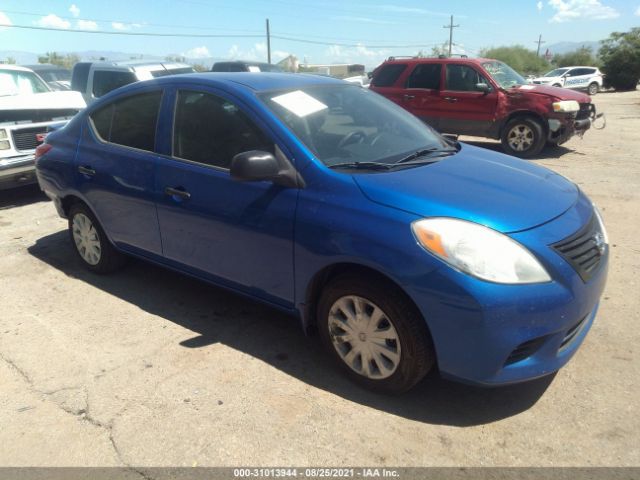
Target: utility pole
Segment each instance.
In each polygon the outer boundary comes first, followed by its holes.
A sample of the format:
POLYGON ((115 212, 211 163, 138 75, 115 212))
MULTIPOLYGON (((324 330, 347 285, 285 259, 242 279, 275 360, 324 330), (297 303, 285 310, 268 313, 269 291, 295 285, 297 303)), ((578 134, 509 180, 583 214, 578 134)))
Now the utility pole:
POLYGON ((443 28, 447 28, 450 30, 449 45, 448 52, 448 56, 451 57, 452 53, 452 47, 453 29, 458 27, 461 25, 454 25, 453 22, 453 15, 451 15, 450 22, 450 24, 448 25, 443 26, 443 28))
POLYGON ((267 47, 268 62, 270 65, 271 61, 271 54, 270 33, 270 27, 269 20, 267 17, 266 22, 266 27, 267 47))
POLYGON ((540 52, 541 44, 546 43, 546 42, 542 40, 542 36, 540 33, 539 37, 540 38, 536 41, 533 42, 538 44, 537 51, 537 56, 541 55, 540 54, 540 52))

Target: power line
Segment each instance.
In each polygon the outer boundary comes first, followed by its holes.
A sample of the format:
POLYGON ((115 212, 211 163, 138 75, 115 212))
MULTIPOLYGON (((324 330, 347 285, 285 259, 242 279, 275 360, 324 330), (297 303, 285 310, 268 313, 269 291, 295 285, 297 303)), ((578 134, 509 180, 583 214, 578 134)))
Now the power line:
POLYGON ((449 40, 448 56, 451 57, 452 53, 452 48, 453 40, 452 42, 453 36, 453 29, 456 28, 460 27, 460 25, 454 25, 453 22, 453 15, 451 15, 450 20, 450 24, 448 25, 443 26, 443 28, 448 28, 450 33, 449 40))
MULTIPOLYGON (((1 27, 24 29, 46 31, 53 31, 65 33, 81 33, 111 35, 136 36, 163 37, 211 38, 264 38, 264 34, 198 34, 176 33, 143 32, 94 30, 82 29, 64 29, 48 27, 9 24, 0 24, 1 27)), ((332 46, 332 45, 351 48, 356 48, 363 47, 372 49, 410 48, 421 48, 436 45, 436 44, 393 45, 366 45, 362 43, 350 43, 326 42, 310 40, 281 35, 271 35, 269 37, 293 42, 319 45, 332 46)))

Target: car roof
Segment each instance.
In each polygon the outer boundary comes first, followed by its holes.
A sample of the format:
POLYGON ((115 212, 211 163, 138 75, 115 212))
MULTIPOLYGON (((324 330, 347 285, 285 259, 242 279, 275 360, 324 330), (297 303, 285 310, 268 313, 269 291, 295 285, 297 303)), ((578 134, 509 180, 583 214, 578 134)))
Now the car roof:
POLYGON ((457 63, 478 64, 493 61, 500 61, 495 59, 483 58, 455 57, 438 58, 440 57, 413 57, 407 58, 389 57, 383 64, 400 64, 435 63, 449 63, 453 62, 457 63))
POLYGON ((55 70, 60 70, 67 71, 68 73, 69 70, 63 67, 57 65, 51 64, 35 64, 31 65, 22 65, 25 67, 34 71, 55 70))
POLYGON ((32 71, 31 69, 23 66, 14 65, 10 64, 0 64, 0 69, 5 70, 21 71, 25 71, 29 72, 32 71))
POLYGON ((88 62, 97 67, 107 67, 111 68, 116 67, 120 67, 124 70, 132 70, 134 71, 138 68, 146 68, 158 66, 164 68, 177 68, 191 67, 191 65, 169 61, 156 61, 134 60, 130 60, 128 61, 110 61, 88 62))
POLYGON ((303 74, 262 72, 258 73, 246 72, 204 72, 179 75, 175 75, 163 77, 153 80, 159 84, 186 83, 217 85, 221 86, 225 85, 240 88, 244 87, 256 91, 263 91, 285 89, 289 89, 314 85, 349 85, 348 83, 334 78, 303 74))

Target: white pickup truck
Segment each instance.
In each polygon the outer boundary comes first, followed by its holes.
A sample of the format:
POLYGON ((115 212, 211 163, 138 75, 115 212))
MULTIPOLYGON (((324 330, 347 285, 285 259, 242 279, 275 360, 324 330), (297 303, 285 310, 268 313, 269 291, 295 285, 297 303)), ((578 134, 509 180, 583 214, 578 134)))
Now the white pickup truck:
POLYGON ((0 65, 0 190, 37 182, 35 175, 34 155, 36 147, 42 143, 47 133, 66 124, 77 112, 85 108, 86 104, 80 93, 71 91, 52 91, 48 85, 32 71, 26 68, 10 65, 0 65))

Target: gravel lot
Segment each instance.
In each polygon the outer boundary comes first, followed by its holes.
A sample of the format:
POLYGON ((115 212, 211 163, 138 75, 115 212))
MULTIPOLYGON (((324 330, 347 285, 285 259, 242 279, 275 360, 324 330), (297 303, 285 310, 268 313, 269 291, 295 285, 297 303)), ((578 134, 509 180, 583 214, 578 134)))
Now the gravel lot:
MULTIPOLYGON (((599 109, 607 114, 608 128, 572 140, 534 160, 572 179, 601 206, 612 242, 612 259, 608 284, 596 324, 573 360, 554 377, 511 387, 481 390, 430 377, 404 397, 382 397, 354 387, 330 366, 316 339, 305 337, 293 319, 227 292, 136 260, 114 276, 96 276, 85 271, 73 255, 64 222, 36 187, 0 192, 0 466, 248 466, 354 466, 456 466, 593 466, 640 466, 640 297, 639 293, 640 253, 640 92, 601 93, 594 98, 599 109)), ((497 148, 494 142, 478 141, 480 145, 497 148)))

